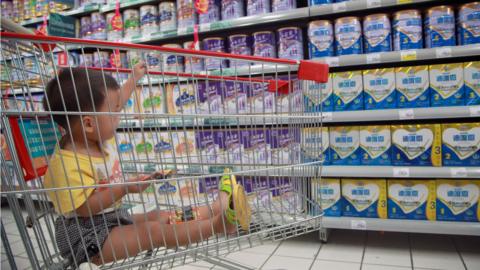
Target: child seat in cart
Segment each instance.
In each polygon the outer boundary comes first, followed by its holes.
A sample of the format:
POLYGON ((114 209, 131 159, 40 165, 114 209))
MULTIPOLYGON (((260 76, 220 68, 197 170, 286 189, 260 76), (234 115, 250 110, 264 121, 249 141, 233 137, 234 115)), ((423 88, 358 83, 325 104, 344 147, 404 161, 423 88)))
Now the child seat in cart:
POLYGON ((322 63, 245 56, 214 52, 2 32, 1 37, 1 135, 4 139, 1 155, 1 194, 12 211, 32 266, 36 269, 75 269, 86 263, 94 263, 103 269, 138 268, 166 269, 203 259, 230 269, 246 267, 219 257, 229 253, 259 245, 266 241, 286 239, 320 229, 322 213, 320 205, 311 199, 316 188, 312 179, 319 178, 322 165, 322 113, 303 113, 303 89, 313 84, 327 83, 329 67, 322 63), (149 229, 143 233, 125 234, 116 245, 107 243, 117 227, 130 226, 134 232, 144 225, 149 229), (97 209, 90 203, 92 198, 103 192, 109 192, 108 207, 97 209), (112 246, 113 255, 103 252, 106 245, 112 246), (138 243, 138 248, 126 247, 128 241, 138 243), (113 135, 110 139, 104 135, 110 128, 113 135), (92 231, 87 234, 82 230, 89 227, 92 231), (160 235, 152 228, 158 225, 160 235), (100 95, 103 103, 96 102, 100 95))

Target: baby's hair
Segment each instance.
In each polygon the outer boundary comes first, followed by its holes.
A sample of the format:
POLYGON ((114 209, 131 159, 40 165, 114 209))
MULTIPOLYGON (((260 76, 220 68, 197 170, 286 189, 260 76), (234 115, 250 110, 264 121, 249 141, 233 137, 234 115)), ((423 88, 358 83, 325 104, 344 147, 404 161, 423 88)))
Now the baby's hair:
MULTIPOLYGON (((105 87, 109 90, 118 90, 120 87, 113 77, 100 71, 92 70, 88 70, 82 67, 76 68, 67 68, 60 70, 58 76, 49 81, 46 87, 46 94, 43 100, 43 107, 50 111, 83 112, 92 112, 95 107, 96 111, 103 103, 106 97, 105 87)), ((76 121, 80 118, 73 115, 52 114, 53 120, 64 129, 68 129, 68 120, 72 125, 72 121, 76 121)))

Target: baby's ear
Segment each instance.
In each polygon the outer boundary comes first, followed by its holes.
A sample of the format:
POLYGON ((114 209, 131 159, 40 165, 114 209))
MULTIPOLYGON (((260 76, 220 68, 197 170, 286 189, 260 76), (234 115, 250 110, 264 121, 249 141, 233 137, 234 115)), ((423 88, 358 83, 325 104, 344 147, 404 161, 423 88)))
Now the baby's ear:
POLYGON ((89 116, 83 116, 82 119, 84 131, 87 133, 92 133, 94 131, 95 127, 95 119, 93 117, 89 116))

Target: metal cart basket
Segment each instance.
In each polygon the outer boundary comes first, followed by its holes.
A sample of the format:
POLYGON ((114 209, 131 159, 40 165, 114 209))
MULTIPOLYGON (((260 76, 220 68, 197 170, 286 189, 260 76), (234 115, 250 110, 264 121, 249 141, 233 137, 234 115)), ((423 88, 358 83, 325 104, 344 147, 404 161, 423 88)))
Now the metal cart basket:
MULTIPOLYGON (((236 55, 218 52, 9 33, 5 32, 1 34, 1 134, 2 138, 1 165, 1 195, 11 209, 33 269, 56 269, 79 268, 82 262, 76 256, 61 256, 61 245, 75 253, 71 240, 59 244, 58 230, 67 226, 58 216, 67 217, 80 227, 78 207, 73 196, 82 195, 85 199, 103 190, 123 189, 121 200, 113 203, 114 212, 103 209, 97 213, 86 204, 90 215, 88 221, 100 216, 99 226, 107 226, 106 213, 115 213, 118 209, 134 218, 132 226, 141 226, 142 222, 161 222, 170 228, 171 235, 163 235, 164 243, 154 244, 156 235, 148 229, 147 236, 152 243, 138 252, 107 261, 97 252, 96 263, 101 269, 140 268, 169 268, 204 259, 231 269, 243 267, 218 256, 259 245, 265 241, 286 239, 320 229, 322 213, 320 205, 312 198, 317 197, 314 178, 318 178, 322 167, 322 127, 321 108, 315 113, 304 113, 304 89, 318 86, 328 80, 328 65, 317 63, 236 55), (66 144, 73 158, 72 171, 63 163, 64 175, 46 179, 53 162, 52 155, 64 156, 62 149, 66 144), (112 140, 92 139, 91 134, 100 134, 106 124, 116 130, 112 140), (93 183, 86 181, 73 185, 58 184, 89 173, 83 170, 93 171, 93 183), (215 209, 219 204, 235 210, 234 222, 221 207, 219 226, 215 218, 215 209), (106 108, 95 105, 95 85, 100 85, 106 108), (210 224, 211 233, 196 233, 195 226, 201 220, 210 224), (111 77, 120 85, 118 103, 112 98, 111 77), (129 85, 143 67, 137 63, 145 63, 146 72, 135 84, 129 85), (220 192, 231 192, 231 201, 222 205, 220 192), (74 89, 66 95, 64 82, 67 78, 74 89), (63 104, 61 110, 51 110, 55 102, 63 104), (87 74, 86 81, 78 82, 78 74, 87 74), (59 214, 58 206, 74 209, 59 214), (164 239, 174 239, 178 245, 168 245, 164 239), (55 96, 44 92, 53 88, 58 89, 55 96), (95 147, 109 151, 95 154, 95 147), (90 74, 96 74, 96 81, 90 78, 90 74), (87 160, 87 169, 80 163, 87 160), (222 190, 225 185, 233 189, 222 190), (85 102, 93 104, 85 107, 85 102), (68 198, 58 198, 70 194, 68 198)), ((89 254, 91 247, 81 234, 76 248, 89 254)), ((124 238, 138 238, 139 246, 141 235, 135 233, 124 238)), ((117 215, 118 227, 126 226, 117 215)), ((103 246, 98 238, 97 248, 103 246)))

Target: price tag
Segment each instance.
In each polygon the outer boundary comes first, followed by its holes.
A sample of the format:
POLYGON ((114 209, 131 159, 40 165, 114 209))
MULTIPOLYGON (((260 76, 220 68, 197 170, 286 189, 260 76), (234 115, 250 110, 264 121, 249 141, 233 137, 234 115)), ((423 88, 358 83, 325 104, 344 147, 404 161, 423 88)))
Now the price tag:
POLYGON ((409 168, 404 168, 401 167, 397 168, 393 168, 393 176, 401 178, 410 177, 410 173, 409 168))
POLYGON ((397 0, 397 4, 404 4, 413 3, 413 0, 397 0))
POLYGON ((367 3, 367 8, 369 8, 380 7, 381 5, 381 0, 368 0, 367 3))
POLYGON ((436 51, 436 58, 444 58, 451 57, 452 55, 452 49, 449 47, 444 47, 442 48, 437 48, 436 51))
POLYGON ((380 63, 381 61, 381 55, 378 53, 371 53, 366 55, 367 59, 367 64, 369 64, 380 63))
POLYGON ((188 28, 178 28, 177 31, 177 35, 186 35, 188 30, 188 28))
POLYGON ((336 12, 342 12, 347 10, 347 7, 346 2, 339 2, 341 3, 337 3, 333 4, 333 11, 336 12))
POLYGON ((332 121, 333 117, 333 116, 332 112, 323 112, 322 115, 322 120, 325 121, 332 121))
POLYGON ((326 63, 331 67, 338 67, 339 65, 339 58, 337 57, 327 57, 325 60, 326 63))
POLYGON ((460 167, 456 168, 450 168, 450 175, 453 177, 460 178, 467 177, 468 173, 467 174, 467 169, 464 167, 460 167))
POLYGON ((159 38, 160 38, 164 35, 163 34, 162 32, 153 32, 155 33, 150 33, 150 39, 159 38))
POLYGON ((413 109, 402 109, 398 111, 399 113, 399 119, 403 120, 406 119, 413 119, 415 118, 414 111, 413 109))
POLYGON ((410 50, 408 51, 401 51, 401 61, 412 61, 417 59, 417 52, 414 50, 410 50))
POLYGON ((211 31, 209 30, 211 30, 211 24, 209 23, 205 23, 207 24, 201 24, 200 27, 199 26, 201 32, 211 31))
POLYGON ((480 106, 472 106, 469 108, 470 114, 470 116, 480 116, 480 106))
POLYGON ((360 230, 366 230, 367 228, 367 224, 365 220, 351 220, 351 229, 360 230))

